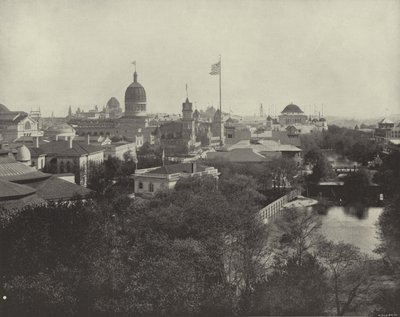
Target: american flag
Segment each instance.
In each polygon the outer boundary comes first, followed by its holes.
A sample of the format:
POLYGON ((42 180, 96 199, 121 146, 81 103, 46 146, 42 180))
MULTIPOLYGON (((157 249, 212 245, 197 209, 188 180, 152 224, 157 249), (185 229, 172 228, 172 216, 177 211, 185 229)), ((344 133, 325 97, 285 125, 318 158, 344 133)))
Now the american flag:
POLYGON ((214 64, 211 66, 211 70, 210 75, 219 75, 221 70, 221 66, 219 61, 218 63, 214 64))

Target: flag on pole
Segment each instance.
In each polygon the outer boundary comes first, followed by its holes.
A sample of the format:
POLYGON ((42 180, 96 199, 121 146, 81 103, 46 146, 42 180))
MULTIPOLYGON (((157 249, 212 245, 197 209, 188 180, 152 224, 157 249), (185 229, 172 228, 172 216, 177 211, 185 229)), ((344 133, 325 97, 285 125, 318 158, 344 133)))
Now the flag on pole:
POLYGON ((218 75, 220 74, 221 68, 220 62, 219 62, 215 64, 214 63, 211 67, 211 70, 210 75, 218 75))

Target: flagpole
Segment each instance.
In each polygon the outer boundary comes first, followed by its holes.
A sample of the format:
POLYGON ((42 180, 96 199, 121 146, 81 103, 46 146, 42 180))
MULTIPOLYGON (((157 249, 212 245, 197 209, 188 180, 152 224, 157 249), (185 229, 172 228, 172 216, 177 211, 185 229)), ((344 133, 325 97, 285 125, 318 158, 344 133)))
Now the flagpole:
POLYGON ((219 99, 220 117, 220 146, 224 145, 223 144, 223 139, 222 132, 223 134, 222 121, 222 94, 221 83, 222 69, 221 56, 220 54, 219 65, 220 63, 219 74, 219 99))

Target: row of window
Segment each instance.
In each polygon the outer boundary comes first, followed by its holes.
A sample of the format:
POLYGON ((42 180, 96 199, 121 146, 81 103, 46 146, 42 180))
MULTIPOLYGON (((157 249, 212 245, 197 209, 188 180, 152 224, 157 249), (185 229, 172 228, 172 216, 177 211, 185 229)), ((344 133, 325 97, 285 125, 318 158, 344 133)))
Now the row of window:
MULTIPOLYGON (((153 183, 149 183, 149 192, 154 192, 154 185, 153 183)), ((139 189, 143 189, 144 188, 144 184, 141 182, 139 182, 138 187, 139 185, 139 189)))

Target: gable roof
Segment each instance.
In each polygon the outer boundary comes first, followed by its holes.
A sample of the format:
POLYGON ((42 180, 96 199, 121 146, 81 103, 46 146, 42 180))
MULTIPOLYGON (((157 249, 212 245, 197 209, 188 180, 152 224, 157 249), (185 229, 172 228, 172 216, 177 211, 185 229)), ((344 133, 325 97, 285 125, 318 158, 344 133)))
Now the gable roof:
POLYGON ((36 191, 35 189, 28 186, 19 184, 13 183, 12 182, 0 179, 0 200, 10 200, 19 198, 34 194, 36 191))
POLYGON ((47 179, 29 183, 29 186, 36 189, 36 194, 42 198, 49 201, 68 200, 72 199, 77 195, 85 197, 92 193, 92 190, 59 178, 54 175, 47 179))
POLYGON ((0 155, 0 178, 4 180, 14 181, 17 182, 21 182, 34 179, 41 179, 50 177, 50 174, 46 174, 36 170, 35 168, 26 165, 15 160, 14 156, 6 155, 0 155))
POLYGON ((101 151, 104 151, 102 147, 88 144, 81 142, 72 141, 72 148, 69 148, 69 141, 61 140, 56 141, 44 142, 40 144, 40 148, 47 154, 52 154, 60 156, 81 156, 94 153, 101 151))

